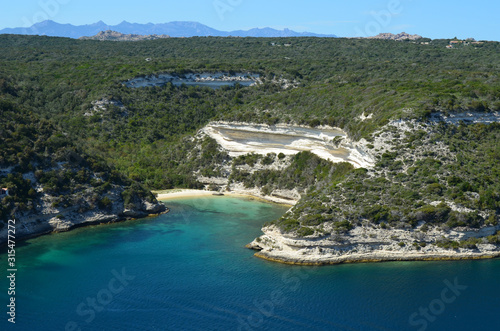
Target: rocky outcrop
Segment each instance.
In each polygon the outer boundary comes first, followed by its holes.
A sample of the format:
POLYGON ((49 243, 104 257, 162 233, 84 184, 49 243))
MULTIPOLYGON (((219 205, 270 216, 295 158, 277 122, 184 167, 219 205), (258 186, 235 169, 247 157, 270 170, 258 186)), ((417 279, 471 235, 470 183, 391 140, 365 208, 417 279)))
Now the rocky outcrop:
POLYGON ((368 149, 356 142, 350 140, 345 132, 338 128, 326 127, 313 128, 302 126, 281 124, 275 125, 229 122, 212 122, 202 129, 203 133, 216 140, 219 145, 233 157, 253 153, 264 155, 269 153, 293 155, 303 151, 309 151, 324 159, 333 162, 349 162, 356 168, 362 167, 369 168, 373 166, 375 162, 368 149))
MULTIPOLYGON (((500 226, 491 226, 478 229, 463 228, 448 231, 436 228, 426 233, 421 231, 422 227, 415 229, 383 229, 370 226, 359 226, 346 233, 336 233, 321 236, 317 235, 302 237, 282 232, 277 226, 273 225, 263 228, 264 234, 246 246, 259 251, 255 256, 269 260, 288 264, 317 265, 359 262, 401 261, 424 260, 442 260, 490 258, 500 256, 500 246, 483 240, 471 248, 448 249, 439 247, 439 243, 448 240, 464 240, 472 238, 483 238, 489 235, 493 235, 500 230, 500 226)), ((328 228, 327 223, 323 227, 328 228)))
POLYGON ((497 111, 493 112, 486 112, 470 111, 465 112, 456 112, 448 113, 436 112, 431 115, 430 119, 435 122, 444 122, 452 124, 459 124, 460 122, 469 123, 482 123, 487 124, 500 122, 500 112, 497 111))
MULTIPOLYGON (((415 222, 419 221, 418 225, 408 222, 408 218, 399 215, 399 221, 394 221, 390 225, 374 221, 362 212, 364 206, 357 196, 355 205, 343 195, 346 191, 340 184, 333 194, 316 199, 303 200, 274 224, 261 229, 265 233, 246 247, 260 251, 255 256, 282 263, 315 265, 351 262, 460 259, 490 258, 500 256, 500 223, 493 213, 464 206, 448 198, 432 200, 421 193, 425 200, 421 203, 442 208, 460 216, 477 214, 483 222, 477 224, 461 223, 479 227, 456 227, 453 222, 448 223, 416 217, 415 222), (320 200, 322 207, 331 208, 314 216, 314 207, 306 208, 308 204, 316 207, 320 200), (352 210, 356 213, 347 221, 346 214, 352 210), (310 217, 320 219, 318 223, 312 222, 310 217), (329 221, 322 221, 322 217, 329 218, 329 221), (334 207, 341 212, 333 213, 334 207)), ((442 141, 427 142, 436 124, 442 121, 454 124, 466 116, 470 122, 492 123, 498 120, 498 113, 482 114, 460 114, 433 116, 429 123, 397 120, 391 122, 385 127, 374 133, 370 143, 363 138, 357 143, 362 146, 369 146, 375 158, 386 153, 398 151, 395 161, 403 160, 404 164, 399 171, 404 172, 414 165, 413 160, 424 160, 430 153, 444 165, 457 161, 457 155, 442 141), (397 145, 401 137, 413 132, 421 132, 420 145, 415 148, 397 145)), ((367 178, 394 178, 386 167, 377 166, 366 169, 367 178)), ((464 192, 467 199, 479 200, 480 194, 476 192, 464 192)))
POLYGON ((152 40, 170 38, 170 36, 166 35, 155 35, 157 34, 149 35, 129 34, 125 34, 118 32, 110 30, 105 30, 107 31, 102 31, 93 36, 87 37, 81 37, 78 39, 85 40, 89 40, 112 41, 133 41, 152 40))
MULTIPOLYGON (((36 207, 32 210, 28 212, 15 212, 16 230, 16 240, 26 239, 54 232, 64 232, 79 227, 104 223, 123 221, 129 219, 143 218, 152 215, 157 215, 168 211, 165 205, 155 200, 149 201, 146 199, 135 196, 132 202, 129 202, 126 207, 122 196, 123 188, 116 184, 112 189, 107 192, 105 196, 109 202, 106 206, 98 203, 92 203, 92 190, 88 190, 78 199, 71 206, 59 207, 56 202, 58 198, 42 192, 35 202, 36 207)), ((8 238, 8 229, 5 225, 0 231, 0 245, 5 244, 8 238)))
POLYGON ((403 32, 398 34, 386 33, 381 33, 376 36, 369 37, 366 39, 373 39, 392 40, 400 41, 405 40, 415 40, 422 39, 423 37, 417 34, 413 35, 408 34, 408 33, 403 32))
MULTIPOLYGON (((123 207, 123 203, 119 206, 115 206, 110 210, 106 210, 96 209, 84 212, 77 211, 82 206, 77 206, 63 210, 57 210, 57 212, 49 212, 46 210, 35 213, 17 215, 16 219, 16 240, 26 239, 54 232, 62 232, 70 230, 77 227, 122 221, 129 219, 142 218, 149 216, 157 215, 169 211, 163 203, 155 203, 153 204, 145 202, 143 207, 139 209, 124 209, 120 211, 123 207)), ((0 230, 0 245, 7 243, 7 226, 0 230)))
POLYGON ((110 108, 114 107, 114 113, 124 117, 128 116, 128 109, 124 106, 122 102, 116 100, 112 100, 105 98, 100 99, 102 100, 97 100, 92 102, 92 108, 88 111, 84 113, 84 116, 92 116, 98 114, 103 118, 104 115, 109 116, 110 108))
POLYGON ((251 73, 238 73, 220 72, 214 73, 202 72, 200 73, 187 73, 183 74, 169 73, 164 73, 156 75, 137 77, 129 80, 123 83, 126 86, 132 88, 137 88, 157 86, 163 86, 169 83, 173 84, 175 86, 179 86, 183 84, 192 85, 201 85, 216 88, 223 85, 233 85, 238 84, 249 87, 263 82, 259 79, 260 75, 251 73))

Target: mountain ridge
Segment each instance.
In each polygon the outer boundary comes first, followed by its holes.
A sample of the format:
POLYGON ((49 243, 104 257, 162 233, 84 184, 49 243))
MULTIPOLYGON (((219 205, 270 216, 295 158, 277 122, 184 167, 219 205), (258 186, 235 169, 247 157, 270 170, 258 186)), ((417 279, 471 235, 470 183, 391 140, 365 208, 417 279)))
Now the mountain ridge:
POLYGON ((124 21, 116 25, 109 25, 101 21, 95 23, 83 25, 62 24, 49 20, 34 24, 28 28, 7 28, 0 30, 0 34, 44 35, 58 37, 65 37, 77 39, 83 37, 94 36, 103 31, 112 30, 124 34, 151 35, 168 35, 172 37, 192 37, 196 36, 200 37, 213 36, 226 37, 230 36, 237 37, 298 37, 302 36, 317 37, 338 37, 334 34, 328 35, 309 32, 297 32, 289 29, 277 30, 269 27, 263 28, 255 28, 248 30, 222 31, 197 22, 185 21, 177 21, 156 24, 152 23, 132 23, 124 21))

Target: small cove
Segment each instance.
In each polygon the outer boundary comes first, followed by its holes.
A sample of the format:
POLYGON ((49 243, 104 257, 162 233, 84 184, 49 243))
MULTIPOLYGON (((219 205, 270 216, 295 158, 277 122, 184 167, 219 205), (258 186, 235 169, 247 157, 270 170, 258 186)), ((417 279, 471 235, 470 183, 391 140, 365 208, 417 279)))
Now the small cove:
MULTIPOLYGON (((1 330, 64 330, 68 323, 74 322, 83 330, 405 330, 418 330, 420 326, 411 325, 409 319, 412 314, 440 300, 447 281, 467 287, 428 324, 427 330, 492 330, 496 328, 500 307, 499 260, 444 262, 416 262, 356 264, 321 267, 302 267, 277 264, 255 258, 252 251, 245 249, 244 245, 260 234, 262 224, 278 217, 286 211, 286 207, 249 199, 226 197, 198 197, 166 201, 171 212, 157 217, 77 229, 73 231, 39 237, 20 244, 17 250, 18 269, 17 278, 17 324, 13 327, 3 318, 0 324, 1 330), (122 289, 108 300, 105 293, 116 273, 130 277, 113 285, 122 289), (87 305, 87 298, 96 298, 99 311, 87 305)), ((8 288, 6 278, 2 277, 0 287, 8 288)), ((8 295, 2 290, 0 300, 5 303, 8 295)), ((6 266, 6 254, 1 254, 0 263, 6 266)))

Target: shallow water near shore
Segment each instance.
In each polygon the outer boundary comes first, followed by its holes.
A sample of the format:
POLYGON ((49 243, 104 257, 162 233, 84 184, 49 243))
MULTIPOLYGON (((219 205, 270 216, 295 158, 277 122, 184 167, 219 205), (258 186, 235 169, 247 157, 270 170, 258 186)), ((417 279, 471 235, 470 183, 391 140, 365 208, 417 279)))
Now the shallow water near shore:
MULTIPOLYGON (((0 281, 0 298, 4 312, 0 325, 1 330, 163 330, 496 330, 500 308, 500 260, 440 262, 411 262, 356 264, 316 267, 301 267, 278 264, 258 259, 244 246, 260 234, 261 224, 279 217, 288 207, 247 199, 228 197, 198 197, 164 202, 171 210, 168 214, 134 221, 76 229, 69 232, 45 236, 19 243, 16 252, 17 265, 16 282, 16 325, 7 322, 8 282, 4 275, 0 281)), ((7 267, 7 255, 2 251, 0 263, 3 276, 7 267)))

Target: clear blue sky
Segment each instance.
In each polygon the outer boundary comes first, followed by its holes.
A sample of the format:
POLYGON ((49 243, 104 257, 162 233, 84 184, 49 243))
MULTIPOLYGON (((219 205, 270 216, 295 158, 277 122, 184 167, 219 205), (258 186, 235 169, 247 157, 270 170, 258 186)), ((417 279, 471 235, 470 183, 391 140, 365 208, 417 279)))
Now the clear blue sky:
POLYGON ((473 37, 477 39, 494 40, 500 41, 500 1, 495 0, 343 0, 160 0, 24 0, 20 1, 4 1, 0 13, 0 29, 7 27, 27 27, 34 23, 48 19, 61 23, 69 23, 77 25, 94 23, 101 20, 110 25, 117 24, 124 20, 136 23, 163 23, 173 21, 196 21, 217 29, 226 31, 259 27, 288 28, 298 31, 305 31, 349 37, 372 35, 382 32, 398 33, 403 31, 432 38, 473 37))

